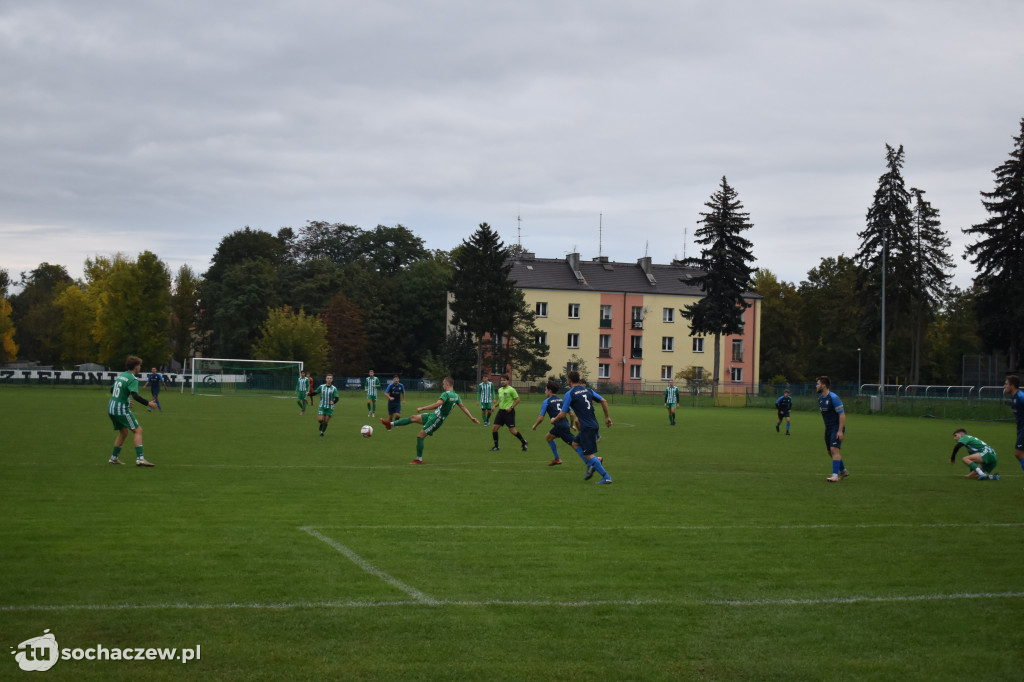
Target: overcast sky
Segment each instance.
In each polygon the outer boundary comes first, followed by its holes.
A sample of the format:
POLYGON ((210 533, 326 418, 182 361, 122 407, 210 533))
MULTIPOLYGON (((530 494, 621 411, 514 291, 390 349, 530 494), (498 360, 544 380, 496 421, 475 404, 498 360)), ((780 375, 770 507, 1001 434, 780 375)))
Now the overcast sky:
POLYGON ((691 239, 705 204, 725 175, 750 214, 756 264, 796 283, 824 257, 853 254, 884 163, 885 144, 905 145, 907 186, 925 189, 953 243, 956 285, 967 286, 973 276, 960 229, 986 219, 978 192, 994 188, 993 169, 1008 158, 1024 112, 1024 2, 1018 0, 694 1, 519 0, 505 4, 479 1, 178 0, 0 0, 0 265, 14 278, 44 262, 62 264, 77 278, 87 257, 152 250, 175 272, 184 263, 202 274, 222 237, 246 226, 271 232, 317 220, 372 227, 403 224, 436 249, 452 249, 484 222, 543 258, 579 251, 585 260, 601 254, 626 263, 648 254, 657 262, 698 254, 691 239))

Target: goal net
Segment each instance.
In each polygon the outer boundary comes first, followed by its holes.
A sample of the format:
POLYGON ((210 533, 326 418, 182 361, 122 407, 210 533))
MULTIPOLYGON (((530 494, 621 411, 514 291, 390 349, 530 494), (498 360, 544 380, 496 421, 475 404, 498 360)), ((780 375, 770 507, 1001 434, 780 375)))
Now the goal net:
POLYGON ((300 372, 303 368, 303 361, 251 360, 196 357, 192 359, 192 393, 202 395, 242 395, 247 394, 286 395, 294 393, 300 372))

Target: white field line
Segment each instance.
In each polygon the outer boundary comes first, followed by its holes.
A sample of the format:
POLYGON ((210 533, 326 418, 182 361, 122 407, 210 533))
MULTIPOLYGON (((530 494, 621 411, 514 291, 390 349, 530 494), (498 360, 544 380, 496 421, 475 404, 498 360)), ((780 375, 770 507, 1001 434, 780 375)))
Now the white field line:
POLYGON ((1024 528, 1024 523, 931 523, 925 524, 903 523, 879 523, 877 524, 788 524, 766 525, 757 524, 743 525, 623 525, 619 526, 587 527, 556 525, 532 526, 510 525, 479 525, 463 524, 441 525, 354 525, 338 526, 328 525, 316 527, 324 529, 366 530, 490 530, 513 531, 517 530, 532 531, 630 531, 637 530, 670 531, 788 530, 836 530, 902 528, 920 529, 943 528, 961 529, 1024 528))
MULTIPOLYGON (((263 464, 237 463, 179 463, 163 460, 160 466, 166 468, 249 469, 294 470, 382 470, 399 469, 413 470, 404 458, 398 462, 373 465, 263 464)), ((548 463, 537 458, 500 459, 490 453, 481 454, 481 459, 470 461, 427 460, 425 464, 433 469, 455 472, 478 473, 481 469, 464 467, 476 467, 480 465, 518 467, 524 470, 517 473, 540 473, 549 472, 548 463)), ((703 476, 741 476, 807 478, 825 478, 825 472, 797 471, 741 471, 714 469, 688 471, 662 470, 660 476, 698 477, 703 476)), ((95 461, 74 463, 27 460, 6 463, 7 467, 99 467, 106 468, 107 460, 101 457, 95 461)), ((857 472, 857 478, 901 478, 906 477, 956 479, 965 477, 946 473, 929 473, 857 472)), ((638 469, 642 475, 649 475, 650 469, 638 469)), ((490 469, 495 473, 509 473, 498 469, 490 469)), ((573 470, 571 463, 569 468, 560 471, 573 470)), ((575 460, 564 457, 574 464, 575 460)), ((1001 486, 996 481, 993 486, 1001 486)))
POLYGON ((301 527, 300 530, 323 542, 343 555, 364 571, 381 579, 390 585, 400 590, 419 603, 433 605, 440 603, 433 598, 386 573, 377 568, 347 547, 328 537, 310 527, 301 527))
POLYGON ((637 599, 633 600, 458 600, 328 601, 266 603, 243 603, 237 602, 217 603, 97 604, 65 605, 0 605, 0 612, 71 611, 208 610, 228 610, 349 609, 421 606, 476 607, 535 607, 546 608, 637 607, 714 607, 718 606, 739 607, 814 606, 924 602, 937 602, 986 599, 1024 599, 1024 592, 983 592, 911 595, 859 596, 824 598, 793 598, 734 600, 722 599, 688 600, 637 599))

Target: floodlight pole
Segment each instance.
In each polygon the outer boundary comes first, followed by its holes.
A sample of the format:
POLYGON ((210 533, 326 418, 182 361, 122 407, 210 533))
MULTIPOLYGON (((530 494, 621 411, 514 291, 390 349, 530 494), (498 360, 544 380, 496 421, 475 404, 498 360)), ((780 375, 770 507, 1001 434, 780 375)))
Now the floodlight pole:
POLYGON ((886 344, 885 314, 886 288, 886 265, 887 243, 887 224, 883 224, 883 231, 882 271, 881 286, 881 340, 880 363, 880 411, 884 411, 885 391, 885 366, 886 344))
POLYGON ((858 389, 858 395, 860 395, 862 382, 861 384, 861 348, 857 347, 858 357, 858 383, 857 381, 858 389))

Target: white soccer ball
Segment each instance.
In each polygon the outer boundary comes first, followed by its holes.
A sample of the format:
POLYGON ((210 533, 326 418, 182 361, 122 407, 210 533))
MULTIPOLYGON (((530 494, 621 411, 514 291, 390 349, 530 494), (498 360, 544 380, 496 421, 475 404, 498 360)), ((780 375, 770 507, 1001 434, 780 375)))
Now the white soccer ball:
POLYGON ((364 425, 361 429, 361 433, 363 437, 370 438, 373 434, 373 428, 369 425, 364 425))

